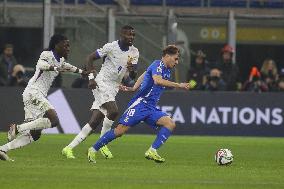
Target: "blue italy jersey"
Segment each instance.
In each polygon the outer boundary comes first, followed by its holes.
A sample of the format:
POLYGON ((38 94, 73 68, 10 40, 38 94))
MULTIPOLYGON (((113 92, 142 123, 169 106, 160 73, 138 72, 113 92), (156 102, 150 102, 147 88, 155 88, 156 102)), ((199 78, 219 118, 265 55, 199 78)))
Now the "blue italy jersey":
POLYGON ((162 76, 163 79, 168 80, 170 79, 171 73, 171 69, 166 67, 162 61, 160 60, 155 60, 148 68, 144 76, 143 81, 138 91, 131 100, 129 104, 131 104, 139 98, 142 98, 142 101, 148 105, 156 107, 161 95, 165 89, 165 87, 158 85, 155 84, 153 78, 154 75, 158 75, 162 76))
POLYGON ((142 121, 143 121, 155 129, 158 129, 157 122, 160 118, 168 115, 156 107, 161 95, 165 89, 165 87, 158 85, 154 84, 153 75, 161 75, 163 79, 167 80, 171 79, 170 78, 171 69, 165 67, 164 63, 160 60, 155 60, 148 68, 145 74, 141 85, 138 91, 131 100, 128 105, 128 107, 124 113, 119 120, 119 124, 132 127, 142 121))

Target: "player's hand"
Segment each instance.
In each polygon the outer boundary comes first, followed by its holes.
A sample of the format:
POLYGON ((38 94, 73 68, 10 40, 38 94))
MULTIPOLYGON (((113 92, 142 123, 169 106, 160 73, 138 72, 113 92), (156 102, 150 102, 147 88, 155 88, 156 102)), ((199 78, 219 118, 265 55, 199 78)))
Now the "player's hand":
POLYGON ((197 83, 195 80, 191 80, 188 82, 189 84, 190 89, 192 89, 196 87, 197 83))
POLYGON ((132 64, 133 58, 132 57, 128 57, 127 65, 127 69, 131 72, 132 71, 134 71, 134 65, 132 64))
POLYGON ((70 72, 70 69, 62 67, 58 67, 57 70, 59 72, 70 72))
POLYGON ((93 89, 95 89, 97 86, 97 84, 95 80, 93 79, 91 79, 90 81, 89 79, 88 88, 93 89))
POLYGON ((128 91, 126 92, 133 91, 134 91, 133 87, 129 87, 122 85, 120 85, 119 88, 119 90, 124 91, 128 91))
POLYGON ((83 77, 87 77, 89 73, 85 70, 82 70, 81 76, 83 77))
POLYGON ((129 71, 130 72, 134 71, 134 65, 130 62, 131 63, 127 63, 127 68, 129 71))
POLYGON ((86 70, 87 75, 88 74, 92 73, 96 76, 97 75, 97 71, 93 69, 94 70, 86 70))
POLYGON ((179 88, 187 90, 191 89, 190 88, 190 87, 189 83, 179 83, 179 88))

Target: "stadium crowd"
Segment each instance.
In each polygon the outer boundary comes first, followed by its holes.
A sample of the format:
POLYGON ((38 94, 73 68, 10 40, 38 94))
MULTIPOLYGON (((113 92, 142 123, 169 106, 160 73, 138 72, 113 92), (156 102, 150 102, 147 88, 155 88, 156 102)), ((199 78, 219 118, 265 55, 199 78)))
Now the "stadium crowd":
MULTIPOLYGON (((208 61, 206 57, 206 53, 201 50, 196 51, 193 55, 193 60, 187 74, 187 81, 194 80, 197 84, 193 90, 210 91, 242 91, 265 92, 271 91, 275 92, 280 91, 284 91, 284 69, 278 70, 277 66, 274 60, 270 58, 264 60, 260 68, 253 66, 250 71, 250 74, 245 78, 241 78, 238 63, 233 62, 233 58, 235 51, 230 45, 226 45, 220 50, 222 55, 220 59, 214 62, 208 61)), ((0 86, 12 86, 25 87, 29 79, 24 66, 18 63, 13 53, 14 48, 12 44, 5 44, 1 55, 0 56, 0 86)), ((72 88, 88 88, 88 78, 80 77, 75 79, 71 85, 72 88)), ((123 79, 123 84, 127 86, 131 86, 135 83, 127 74, 123 79)), ((62 87, 62 77, 61 74, 54 80, 53 87, 62 87)))
POLYGON ((235 50, 229 45, 225 45, 221 50, 221 59, 215 62, 208 62, 206 59, 206 54, 202 50, 198 50, 195 54, 195 58, 191 68, 189 69, 187 77, 188 80, 194 80, 198 83, 194 90, 226 91, 251 91, 256 92, 279 91, 283 91, 284 81, 284 70, 278 71, 277 66, 274 60, 270 58, 264 60, 260 69, 254 66, 251 68, 250 73, 246 78, 240 78, 240 74, 238 64, 233 62, 233 57, 235 50))

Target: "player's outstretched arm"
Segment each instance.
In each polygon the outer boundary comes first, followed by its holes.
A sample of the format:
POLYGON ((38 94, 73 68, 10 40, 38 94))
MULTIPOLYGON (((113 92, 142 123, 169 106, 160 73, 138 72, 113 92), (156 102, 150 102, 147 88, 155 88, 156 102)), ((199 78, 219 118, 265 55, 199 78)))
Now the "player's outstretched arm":
POLYGON ((142 73, 144 74, 141 74, 135 83, 133 87, 133 91, 136 91, 140 86, 141 85, 146 72, 142 73))
POLYGON ((152 76, 154 81, 154 82, 156 85, 160 85, 166 87, 170 87, 183 89, 188 90, 190 88, 189 83, 178 83, 170 81, 163 79, 161 75, 154 75, 152 76))
POLYGON ((128 87, 121 85, 120 86, 120 90, 125 91, 136 91, 140 86, 143 80, 144 76, 146 72, 144 72, 144 73, 140 75, 133 87, 128 87))
POLYGON ((43 58, 39 60, 37 64, 37 66, 40 70, 45 71, 58 71, 58 67, 53 66, 49 64, 47 58, 43 58))
POLYGON ((95 51, 93 52, 89 55, 87 56, 86 61, 86 65, 87 71, 95 70, 95 68, 93 62, 95 60, 100 59, 100 57, 97 52, 98 51, 95 51))
POLYGON ((94 79, 95 79, 96 75, 95 67, 93 63, 94 60, 100 59, 100 57, 97 52, 98 51, 95 51, 91 53, 91 54, 87 56, 86 60, 86 64, 87 72, 89 73, 88 78, 89 78, 89 82, 88 87, 91 89, 95 89, 97 85, 94 79))
POLYGON ((78 68, 77 67, 70 64, 66 62, 62 62, 61 65, 62 66, 58 68, 58 71, 63 72, 67 72, 78 73, 83 75, 87 75, 87 72, 78 68))

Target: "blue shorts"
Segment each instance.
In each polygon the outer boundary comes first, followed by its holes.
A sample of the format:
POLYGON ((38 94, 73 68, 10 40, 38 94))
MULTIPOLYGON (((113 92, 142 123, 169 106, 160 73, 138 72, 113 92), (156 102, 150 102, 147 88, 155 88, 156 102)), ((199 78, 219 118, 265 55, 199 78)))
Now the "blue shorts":
POLYGON ((135 106, 131 106, 131 104, 128 108, 120 118, 119 123, 120 124, 127 126, 133 127, 134 126, 142 121, 143 121, 153 128, 156 129, 158 129, 158 125, 155 123, 162 117, 167 116, 169 115, 163 112, 159 109, 155 107, 149 106, 143 102, 141 102, 135 106))

